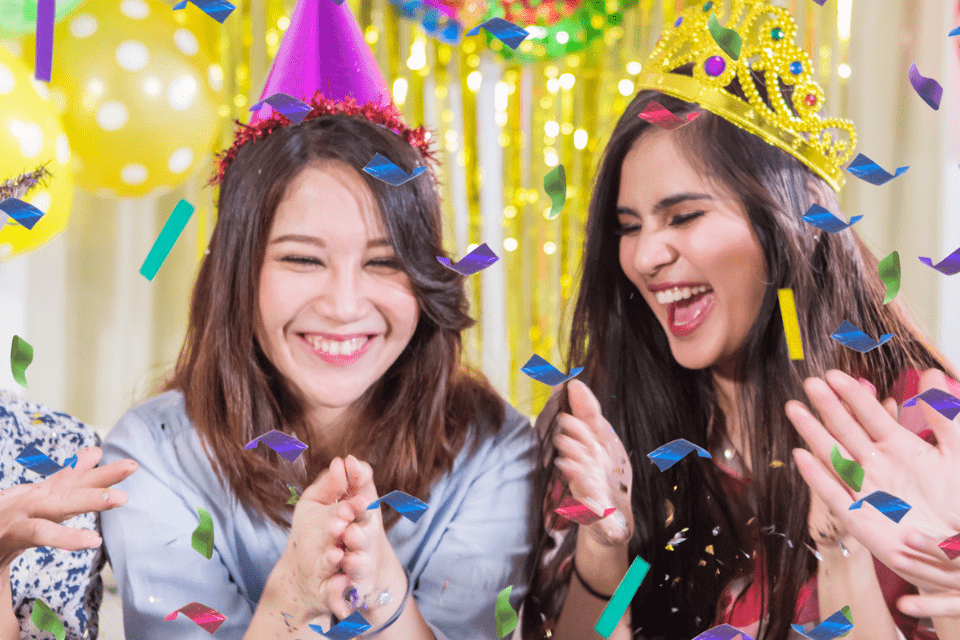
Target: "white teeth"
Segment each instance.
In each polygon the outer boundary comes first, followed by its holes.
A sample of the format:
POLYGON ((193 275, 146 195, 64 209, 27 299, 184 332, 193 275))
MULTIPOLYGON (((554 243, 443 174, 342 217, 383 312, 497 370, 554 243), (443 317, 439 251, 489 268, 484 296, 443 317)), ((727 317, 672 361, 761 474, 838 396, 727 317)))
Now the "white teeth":
POLYGON ((329 340, 311 336, 307 338, 314 348, 334 356, 342 355, 347 356, 354 354, 367 341, 367 337, 355 338, 344 341, 329 340))
POLYGON ((692 287, 675 288, 655 293, 655 297, 660 304, 668 304, 683 299, 688 299, 691 297, 711 290, 709 286, 703 285, 692 287))

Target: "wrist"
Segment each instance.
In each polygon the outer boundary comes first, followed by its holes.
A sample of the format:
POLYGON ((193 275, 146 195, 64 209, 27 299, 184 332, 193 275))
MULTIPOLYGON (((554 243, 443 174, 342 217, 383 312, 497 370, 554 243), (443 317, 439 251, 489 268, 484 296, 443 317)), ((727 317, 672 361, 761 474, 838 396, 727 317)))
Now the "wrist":
POLYGON ((626 542, 613 546, 606 546, 597 544, 591 541, 583 540, 587 536, 578 536, 574 559, 579 578, 589 586, 589 590, 607 595, 614 592, 629 568, 629 559, 628 546, 626 542))
POLYGON ((816 548, 827 565, 852 565, 872 560, 872 555, 867 548, 854 538, 847 536, 841 539, 821 541, 816 542, 816 548))
POLYGON ((293 572, 289 570, 289 566, 282 555, 268 578, 266 585, 257 606, 257 610, 261 609, 282 611, 283 616, 290 619, 290 623, 298 627, 306 627, 307 623, 327 612, 323 611, 315 604, 319 597, 311 598, 305 598, 303 592, 296 587, 297 582, 293 572))

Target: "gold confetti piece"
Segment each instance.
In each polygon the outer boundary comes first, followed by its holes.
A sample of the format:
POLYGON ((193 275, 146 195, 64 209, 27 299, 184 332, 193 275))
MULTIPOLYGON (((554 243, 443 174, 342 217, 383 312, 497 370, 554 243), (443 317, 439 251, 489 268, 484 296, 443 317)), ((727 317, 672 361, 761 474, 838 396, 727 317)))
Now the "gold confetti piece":
POLYGON ((803 351, 800 330, 796 310, 794 296, 792 289, 779 289, 778 294, 780 307, 784 328, 784 333, 787 341, 789 353, 791 360, 803 360, 803 351))
POLYGON ((769 466, 773 468, 779 468, 784 466, 786 464, 782 461, 778 460, 773 460, 770 464, 769 466))
POLYGON ((665 525, 668 526, 673 522, 675 512, 674 507, 671 502, 667 499, 665 499, 665 507, 667 515, 665 525))
POLYGON ((708 545, 705 549, 706 552, 712 555, 714 555, 714 550, 713 545, 708 545))

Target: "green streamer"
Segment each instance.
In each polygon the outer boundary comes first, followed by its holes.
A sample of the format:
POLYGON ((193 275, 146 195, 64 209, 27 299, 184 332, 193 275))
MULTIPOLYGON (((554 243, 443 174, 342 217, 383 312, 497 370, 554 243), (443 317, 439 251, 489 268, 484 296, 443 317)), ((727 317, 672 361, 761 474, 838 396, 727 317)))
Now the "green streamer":
POLYGON ((735 30, 722 27, 719 23, 715 15, 711 14, 708 23, 708 29, 719 47, 730 57, 735 61, 739 59, 742 43, 742 38, 735 30))
POLYGON ((851 608, 846 604, 841 610, 841 612, 847 619, 851 625, 853 624, 851 608))
POLYGON ((14 379, 24 388, 28 387, 27 381, 25 375, 26 368, 32 363, 33 357, 33 347, 19 336, 14 335, 11 347, 11 368, 14 379))
POLYGON ((185 200, 181 199, 168 218, 149 253, 140 269, 140 273, 149 280, 152 281, 188 222, 194 211, 194 207, 185 200))
POLYGON ((498 638, 503 638, 514 631, 518 624, 518 618, 517 614, 510 604, 509 600, 512 590, 512 585, 502 590, 497 596, 495 614, 496 629, 498 638))
POLYGON ((192 544, 193 548, 208 559, 211 559, 214 545, 214 527, 212 519, 208 512, 198 506, 197 509, 200 519, 200 523, 197 528, 193 531, 192 538, 192 544))
POLYGON ((884 305, 893 300, 897 295, 899 291, 901 278, 901 270, 898 252, 894 251, 882 260, 880 262, 878 266, 879 275, 886 287, 886 293, 883 302, 884 305))
POLYGON ((834 468, 843 480, 855 491, 860 492, 865 474, 861 465, 854 460, 847 460, 841 456, 838 445, 834 444, 831 454, 831 461, 834 468))
POLYGON ((31 619, 34 625, 39 629, 47 631, 55 636, 56 640, 64 640, 66 635, 64 627, 57 615, 40 599, 35 599, 31 619))
POLYGON ((544 179, 544 188, 551 200, 552 204, 550 211, 547 216, 547 219, 554 219, 561 213, 565 204, 567 185, 564 166, 560 164, 546 175, 544 179))
POLYGON ((610 636, 629 605, 650 568, 650 564, 638 556, 633 562, 602 613, 595 626, 595 631, 606 639, 610 636))

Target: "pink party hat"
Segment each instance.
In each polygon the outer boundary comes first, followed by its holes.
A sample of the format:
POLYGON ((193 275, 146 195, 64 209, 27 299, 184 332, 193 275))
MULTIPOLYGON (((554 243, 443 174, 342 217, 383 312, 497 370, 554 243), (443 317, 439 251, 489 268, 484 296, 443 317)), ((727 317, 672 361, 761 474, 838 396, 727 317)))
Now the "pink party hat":
MULTIPOLYGON (((278 53, 273 62, 261 99, 283 92, 306 102, 319 90, 328 99, 339 100, 351 95, 360 105, 372 101, 379 106, 391 99, 382 75, 347 2, 339 5, 332 0, 298 0, 278 53)), ((260 119, 269 118, 274 110, 265 103, 260 110, 252 113, 250 124, 256 124, 260 119)))

